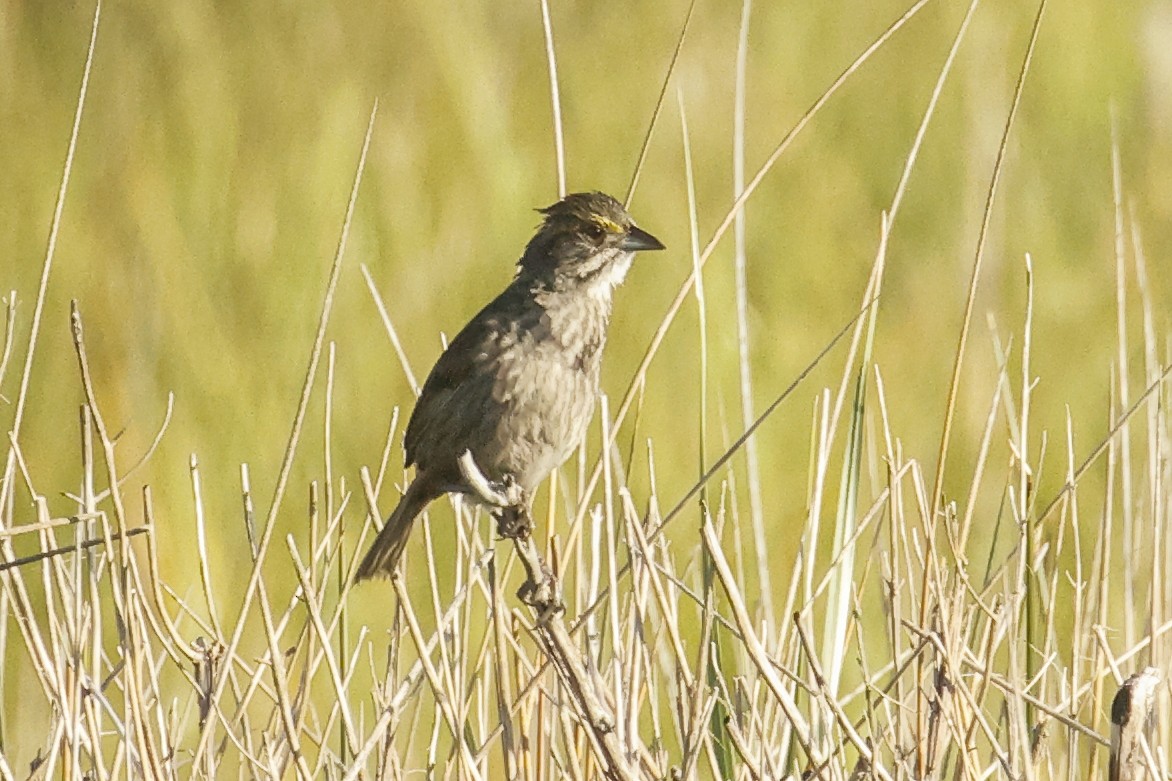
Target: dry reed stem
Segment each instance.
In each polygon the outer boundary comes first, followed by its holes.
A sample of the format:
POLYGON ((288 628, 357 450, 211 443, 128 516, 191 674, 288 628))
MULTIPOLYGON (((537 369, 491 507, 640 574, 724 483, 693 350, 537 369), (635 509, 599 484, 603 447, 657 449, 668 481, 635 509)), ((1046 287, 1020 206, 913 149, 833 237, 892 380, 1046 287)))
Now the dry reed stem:
POLYGON ((603 701, 582 657, 571 638, 562 618, 565 608, 556 579, 538 552, 530 532, 532 524, 526 499, 515 484, 498 487, 490 484, 474 462, 468 450, 459 460, 461 472, 475 496, 490 506, 499 508, 502 535, 511 539, 527 576, 517 596, 533 610, 535 623, 532 630, 539 639, 559 678, 572 695, 580 715, 588 729, 588 735, 608 779, 634 779, 638 777, 628 758, 629 752, 620 739, 614 709, 603 701))

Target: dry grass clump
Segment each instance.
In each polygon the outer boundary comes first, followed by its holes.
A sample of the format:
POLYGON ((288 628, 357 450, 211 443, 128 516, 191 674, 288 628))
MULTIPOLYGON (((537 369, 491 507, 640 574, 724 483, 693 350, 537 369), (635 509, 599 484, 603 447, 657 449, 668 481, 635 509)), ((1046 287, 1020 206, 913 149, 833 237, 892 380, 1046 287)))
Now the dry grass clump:
MULTIPOLYGON (((102 417, 101 379, 91 375, 79 306, 71 313, 82 405, 76 486, 45 486, 22 458, 20 431, 44 298, 61 210, 56 213, 22 373, 13 368, 16 296, 9 297, 0 379, 16 377, 17 388, 0 499, 0 656, 22 658, 23 679, 1 671, 0 777, 193 778, 569 778, 1087 778, 1107 773, 1111 699, 1125 676, 1152 665, 1131 687, 1161 715, 1150 745, 1141 733, 1116 770, 1167 777, 1168 699, 1158 676, 1169 650, 1168 418, 1157 316, 1136 226, 1125 215, 1117 182, 1118 353, 1105 429, 1094 446, 1070 424, 1059 438, 1036 430, 1031 363, 1034 279, 1025 258, 1027 302, 1020 327, 990 326, 987 341, 970 328, 990 213, 1031 54, 1025 57, 991 182, 937 453, 908 454, 888 413, 902 402, 887 396, 875 349, 889 234, 952 59, 945 63, 890 207, 882 217, 871 278, 839 332, 763 413, 746 406, 742 436, 698 443, 700 480, 683 498, 658 495, 653 435, 625 457, 616 443, 664 335, 692 296, 701 314, 697 353, 708 350, 702 268, 766 173, 825 100, 908 16, 903 17, 834 83, 747 182, 706 247, 700 245, 693 207, 693 272, 681 287, 625 397, 598 410, 599 460, 585 452, 555 480, 531 537, 499 542, 488 520, 457 500, 453 545, 438 546, 428 517, 408 550, 403 579, 354 588, 353 570, 373 527, 392 503, 397 420, 390 421, 382 462, 353 484, 330 471, 332 391, 338 370, 325 338, 360 178, 355 180, 274 495, 259 502, 241 466, 239 517, 250 542, 237 559, 250 572, 244 593, 225 593, 208 558, 200 465, 191 459, 195 530, 157 523, 149 490, 129 492, 130 467, 102 417), (754 459, 739 459, 758 427, 798 390, 813 401, 807 495, 773 508, 760 504, 763 476, 754 459), (290 523, 286 499, 312 405, 324 410, 322 471, 308 486, 308 518, 290 523), (982 435, 969 462, 949 456, 962 378, 985 393, 982 435), (159 560, 159 539, 171 535, 194 540, 200 583, 169 583, 159 560), (803 518, 797 559, 772 551, 770 530, 787 518, 803 518), (970 338, 997 355, 996 376, 971 377, 962 370, 970 338), (840 366, 837 383, 818 392, 801 385, 815 364, 840 366), (71 517, 52 517, 46 497, 67 492, 77 504, 71 517), (1042 472, 1062 472, 1060 491, 1039 493, 1042 472), (628 488, 634 467, 651 490, 628 488), (369 621, 371 601, 387 606, 377 623, 369 621)), ((703 363, 700 422, 708 415, 703 363)), ((433 508, 436 524, 452 524, 446 509, 433 508)))
MULTIPOLYGON (((808 772, 823 777, 1092 777, 1106 770, 1109 700, 1125 674, 1162 659, 1171 623, 1163 612, 1167 547, 1159 519, 1168 497, 1160 453, 1168 435, 1160 370, 1147 366, 1148 386, 1090 455, 1066 452, 1068 486, 1056 497, 1036 497, 1029 478, 1042 468, 1040 447, 1027 447, 1031 383, 1005 367, 989 401, 986 435, 967 499, 931 508, 931 478, 887 426, 881 374, 873 372, 873 404, 819 395, 803 553, 795 564, 768 559, 786 588, 779 613, 761 611, 736 506, 737 475, 725 464, 714 472, 706 498, 663 512, 656 494, 638 502, 609 458, 602 464, 603 502, 585 502, 583 517, 556 520, 525 555, 544 557, 560 591, 541 603, 514 595, 519 583, 541 579, 544 571, 493 538, 492 524, 459 505, 456 551, 438 552, 426 521, 404 579, 352 589, 351 575, 385 489, 365 472, 359 492, 342 486, 329 509, 314 483, 307 532, 264 545, 244 468, 241 518, 256 543, 240 560, 253 568, 255 586, 234 618, 206 560, 202 512, 196 507, 201 589, 179 593, 160 576, 156 540, 179 532, 154 523, 150 491, 129 497, 88 376, 79 315, 74 314, 87 400, 83 410, 77 515, 55 519, 13 445, 16 468, 5 486, 3 564, 4 651, 25 653, 39 700, 6 715, 10 732, 23 714, 48 713, 33 776, 110 777, 395 778, 422 766, 446 777, 776 778, 808 772), (359 627, 347 614, 355 600, 386 600, 386 624, 359 627), (299 585, 291 594, 269 586, 265 573, 291 568, 299 585), (1038 455, 1002 466, 989 461, 1002 436, 1012 451, 1038 455), (818 554, 825 516, 835 523, 832 555, 818 554), (128 529, 126 503, 141 502, 147 525, 128 529), (841 425, 857 446, 835 454, 833 429, 841 425), (1093 471, 1105 477, 1102 488, 1081 490, 1078 478, 1093 471), (1119 487, 1125 481, 1152 503, 1124 502, 1119 487), (34 497, 32 512, 13 499, 16 481, 34 497), (1000 516, 984 517, 970 508, 989 505, 999 495, 1000 516), (669 537, 661 532, 678 517, 692 520, 669 537), (1088 502, 1098 534, 1084 540, 1088 502)), ((1155 774, 1165 773, 1163 749, 1143 754, 1155 774)), ((5 757, 3 777, 26 776, 5 757)), ((843 389, 861 375, 848 367, 843 389)))

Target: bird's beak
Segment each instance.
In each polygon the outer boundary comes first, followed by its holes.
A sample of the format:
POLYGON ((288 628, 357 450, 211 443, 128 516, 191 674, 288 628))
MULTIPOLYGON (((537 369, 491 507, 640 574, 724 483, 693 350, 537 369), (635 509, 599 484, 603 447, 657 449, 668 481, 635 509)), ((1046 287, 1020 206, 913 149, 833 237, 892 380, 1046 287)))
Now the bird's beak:
POLYGON ((622 250, 628 251, 659 250, 665 249, 665 245, 662 242, 652 235, 633 225, 619 245, 622 250))

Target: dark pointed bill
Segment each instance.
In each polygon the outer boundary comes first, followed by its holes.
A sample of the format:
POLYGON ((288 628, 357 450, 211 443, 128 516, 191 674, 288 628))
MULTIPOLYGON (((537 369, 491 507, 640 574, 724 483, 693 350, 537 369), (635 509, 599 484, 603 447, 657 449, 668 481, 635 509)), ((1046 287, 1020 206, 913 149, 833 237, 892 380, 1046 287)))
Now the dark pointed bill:
POLYGON ((628 251, 659 250, 665 249, 665 245, 654 236, 635 226, 632 226, 625 237, 620 244, 621 249, 628 251))

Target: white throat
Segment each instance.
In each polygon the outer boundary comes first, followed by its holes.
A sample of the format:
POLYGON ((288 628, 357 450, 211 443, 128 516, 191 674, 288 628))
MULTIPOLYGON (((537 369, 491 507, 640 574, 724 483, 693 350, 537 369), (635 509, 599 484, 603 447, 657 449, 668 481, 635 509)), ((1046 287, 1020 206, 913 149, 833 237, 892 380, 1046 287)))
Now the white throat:
POLYGON ((631 252, 623 252, 603 271, 592 280, 589 286, 589 292, 592 296, 609 299, 614 289, 623 282, 632 264, 635 254, 631 252))

